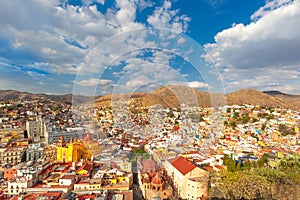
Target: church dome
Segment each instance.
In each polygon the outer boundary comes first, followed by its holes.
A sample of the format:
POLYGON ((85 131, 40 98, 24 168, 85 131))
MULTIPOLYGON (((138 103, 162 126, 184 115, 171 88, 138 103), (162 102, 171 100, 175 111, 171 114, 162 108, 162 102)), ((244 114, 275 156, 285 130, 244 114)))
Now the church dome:
POLYGON ((156 176, 152 179, 151 184, 160 185, 162 184, 162 179, 157 176, 156 176))

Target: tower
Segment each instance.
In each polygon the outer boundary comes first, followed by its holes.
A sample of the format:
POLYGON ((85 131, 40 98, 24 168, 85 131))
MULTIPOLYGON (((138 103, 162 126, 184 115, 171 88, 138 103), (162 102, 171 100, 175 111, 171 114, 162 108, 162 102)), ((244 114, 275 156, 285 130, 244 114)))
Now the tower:
POLYGON ((41 118, 39 118, 35 121, 26 121, 26 130, 28 134, 28 138, 33 140, 35 142, 39 142, 45 138, 45 123, 43 119, 41 118))
POLYGON ((75 142, 72 137, 67 145, 66 143, 63 136, 62 135, 59 141, 58 140, 57 149, 57 161, 62 162, 77 162, 81 160, 81 159, 86 160, 90 160, 91 158, 91 154, 89 150, 87 149, 86 148, 80 139, 77 139, 75 142))

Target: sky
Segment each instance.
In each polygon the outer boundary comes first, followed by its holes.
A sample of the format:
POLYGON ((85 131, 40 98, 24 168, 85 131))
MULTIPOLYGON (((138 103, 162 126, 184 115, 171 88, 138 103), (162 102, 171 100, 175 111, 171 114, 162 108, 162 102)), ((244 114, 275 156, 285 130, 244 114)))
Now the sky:
POLYGON ((87 95, 103 95, 113 93, 126 93, 136 91, 150 91, 163 85, 174 84, 184 85, 207 91, 215 91, 229 93, 244 88, 253 88, 261 91, 276 90, 292 94, 300 94, 300 25, 300 0, 242 0, 155 0, 12 0, 2 0, 0 10, 0 89, 4 90, 11 89, 36 93, 58 94, 75 93, 87 95))

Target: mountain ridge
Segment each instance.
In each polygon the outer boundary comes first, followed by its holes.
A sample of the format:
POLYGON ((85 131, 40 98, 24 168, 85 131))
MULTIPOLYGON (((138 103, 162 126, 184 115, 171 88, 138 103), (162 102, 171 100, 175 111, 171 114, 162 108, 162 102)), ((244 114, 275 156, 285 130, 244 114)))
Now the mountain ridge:
POLYGON ((90 97, 82 95, 62 94, 64 95, 53 95, 38 93, 37 94, 26 92, 22 92, 15 90, 0 90, 0 101, 21 99, 22 100, 31 100, 41 98, 46 98, 55 101, 71 103, 75 100, 79 103, 94 101, 98 105, 107 105, 111 104, 111 100, 116 101, 129 99, 134 103, 148 107, 155 104, 159 104, 165 107, 178 107, 183 104, 188 105, 197 105, 203 107, 208 107, 214 105, 252 104, 257 105, 261 105, 275 107, 283 107, 293 109, 300 110, 300 95, 294 95, 283 93, 279 91, 260 91, 253 89, 241 89, 228 94, 220 94, 207 92, 185 86, 168 85, 156 89, 151 92, 135 92, 131 94, 111 94, 103 96, 90 97))

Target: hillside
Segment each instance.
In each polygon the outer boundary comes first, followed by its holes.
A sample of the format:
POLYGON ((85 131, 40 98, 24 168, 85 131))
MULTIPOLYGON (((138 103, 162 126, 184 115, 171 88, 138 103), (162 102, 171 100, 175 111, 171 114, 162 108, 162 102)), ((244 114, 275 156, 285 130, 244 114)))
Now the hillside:
POLYGON ((103 96, 97 97, 95 99, 95 103, 98 105, 111 105, 112 100, 115 101, 124 101, 130 99, 135 99, 140 98, 146 95, 147 95, 147 93, 139 92, 135 92, 131 94, 111 94, 103 96))
POLYGON ((189 105, 195 105, 197 104, 201 107, 208 107, 212 105, 233 105, 248 104, 261 105, 275 107, 283 107, 292 109, 296 109, 300 110, 300 95, 290 95, 286 94, 282 96, 277 96, 269 94, 252 89, 242 89, 232 93, 225 95, 213 93, 204 92, 199 90, 183 86, 165 86, 158 89, 139 99, 144 106, 148 106, 156 104, 159 104, 165 107, 178 107, 180 102, 189 105))
POLYGON ((72 100, 74 100, 79 103, 91 101, 95 97, 89 97, 80 95, 76 95, 72 96, 72 94, 57 95, 39 94, 35 94, 26 92, 22 92, 14 90, 0 90, 0 99, 1 101, 14 100, 24 100, 22 101, 31 100, 41 99, 55 101, 61 102, 72 103, 72 100))
MULTIPOLYGON (((188 106, 198 105, 201 107, 208 107, 212 105, 223 105, 227 104, 229 105, 238 104, 236 105, 245 104, 251 104, 269 106, 275 107, 276 106, 294 109, 300 109, 300 97, 295 95, 275 96, 274 93, 270 94, 252 89, 242 89, 232 93, 225 95, 205 92, 195 89, 184 86, 166 85, 168 86, 161 87, 149 93, 135 93, 131 94, 131 102, 147 107, 152 105, 159 104, 165 107, 177 107, 181 104, 190 105, 188 106)), ((112 95, 108 95, 103 97, 97 98, 96 102, 102 105, 107 105, 111 103, 112 95)), ((124 94, 116 95, 114 93, 113 97, 114 101, 129 99, 129 96, 124 94)))
POLYGON ((184 86, 183 86, 167 85, 169 86, 162 87, 157 89, 140 99, 140 100, 144 106, 150 106, 155 104, 159 104, 165 107, 178 107, 183 104, 189 106, 194 106, 207 107, 211 106, 211 98, 216 99, 214 98, 218 96, 217 94, 211 95, 210 93, 201 91, 196 89, 184 86))
POLYGON ((90 97, 78 95, 72 97, 72 94, 60 95, 34 94, 26 92, 21 92, 13 90, 0 90, 0 100, 14 100, 18 99, 23 100, 31 100, 43 98, 48 100, 71 103, 72 100, 80 103, 85 102, 91 102, 95 100, 97 105, 111 105, 112 99, 115 101, 123 101, 130 99, 133 104, 147 107, 152 105, 159 104, 165 107, 178 107, 183 104, 189 106, 198 105, 201 107, 208 107, 212 105, 218 105, 249 104, 262 105, 275 107, 276 106, 299 110, 300 110, 300 95, 293 95, 282 93, 278 91, 266 91, 262 92, 252 89, 242 89, 226 95, 204 92, 196 89, 184 86, 168 85, 157 89, 149 93, 141 92, 135 92, 131 94, 112 94, 104 96, 90 97))
POLYGON ((253 89, 242 89, 235 92, 226 95, 227 104, 252 104, 268 106, 276 107, 274 106, 283 107, 287 107, 285 108, 292 106, 285 102, 280 99, 275 97, 253 89))
POLYGON ((300 95, 296 95, 286 94, 279 91, 264 91, 263 93, 267 94, 268 95, 273 96, 275 98, 279 99, 286 104, 290 105, 289 106, 289 107, 291 106, 298 110, 300 110, 300 95))

